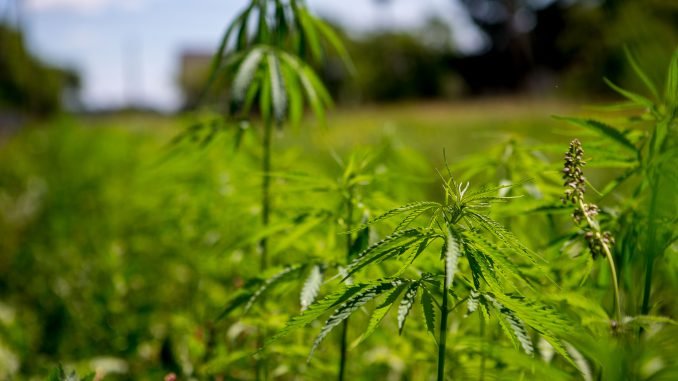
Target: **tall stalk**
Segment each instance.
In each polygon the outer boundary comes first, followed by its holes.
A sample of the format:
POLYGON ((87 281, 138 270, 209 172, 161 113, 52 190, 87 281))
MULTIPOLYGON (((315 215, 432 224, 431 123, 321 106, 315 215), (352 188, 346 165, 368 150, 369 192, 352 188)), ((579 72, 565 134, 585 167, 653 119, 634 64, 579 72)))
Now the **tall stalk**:
POLYGON ((486 354, 485 352, 487 348, 486 346, 485 333, 485 321, 483 316, 479 316, 480 326, 481 350, 481 359, 479 377, 479 381, 484 381, 485 372, 486 354))
POLYGON ((656 186, 651 187, 652 189, 648 219, 648 231, 645 257, 646 259, 646 269, 645 278, 641 311, 641 315, 646 315, 649 313, 651 288, 652 284, 653 270, 656 246, 656 225, 654 221, 657 210, 657 194, 660 190, 658 180, 656 186))
POLYGON ((621 299, 616 268, 611 248, 614 243, 614 238, 611 233, 602 230, 596 218, 599 211, 598 205, 585 203, 584 199, 586 188, 586 183, 582 167, 587 163, 583 160, 584 152, 581 143, 578 139, 574 139, 570 144, 569 148, 565 155, 565 161, 563 169, 563 177, 565 188, 563 202, 572 204, 575 208, 572 217, 576 225, 585 222, 583 227, 584 235, 591 253, 594 259, 598 256, 604 256, 608 263, 611 274, 615 299, 615 315, 617 324, 622 324, 621 299))
MULTIPOLYGON (((352 185, 349 185, 348 194, 346 201, 346 206, 347 210, 346 215, 346 228, 348 232, 346 243, 346 264, 350 263, 352 247, 353 245, 351 230, 352 230, 353 210, 353 200, 354 194, 352 185)), ((340 358, 338 378, 339 381, 343 381, 345 376, 345 371, 347 356, 348 322, 348 318, 343 321, 340 346, 340 358)))
MULTIPOLYGON (((271 138, 272 132, 272 123, 270 119, 265 122, 263 134, 263 139, 262 146, 263 150, 262 165, 262 187, 261 210, 262 227, 264 230, 268 227, 270 219, 270 203, 271 205, 270 194, 271 164, 271 158, 272 142, 271 138)), ((266 269, 268 256, 268 240, 265 235, 259 242, 260 256, 260 270, 262 271, 266 269)))
MULTIPOLYGON (((262 229, 264 230, 268 227, 270 219, 270 208, 271 204, 270 195, 271 163, 272 139, 272 121, 268 118, 264 123, 262 147, 263 148, 262 165, 262 182, 261 213, 262 229)), ((259 242, 260 258, 260 271, 265 271, 267 267, 268 255, 268 240, 265 235, 259 242)), ((256 380, 267 379, 267 371, 265 361, 261 359, 257 359, 256 366, 256 380)), ((257 348, 263 347, 264 341, 264 333, 260 331, 257 340, 257 348)))
POLYGON ((579 199, 579 206, 580 210, 585 211, 581 214, 585 215, 588 225, 593 231, 594 238, 600 246, 607 260, 611 273, 615 298, 616 314, 616 320, 620 325, 622 322, 622 318, 620 294, 615 262, 611 251, 603 236, 603 234, 600 230, 598 224, 591 218, 590 213, 585 212, 590 209, 584 204, 583 199, 579 199))
POLYGON ((445 266, 443 291, 441 309, 441 321, 439 333, 438 354, 437 379, 438 381, 442 381, 444 380, 446 344, 448 312, 448 290, 450 285, 448 283, 448 271, 447 266, 445 266))

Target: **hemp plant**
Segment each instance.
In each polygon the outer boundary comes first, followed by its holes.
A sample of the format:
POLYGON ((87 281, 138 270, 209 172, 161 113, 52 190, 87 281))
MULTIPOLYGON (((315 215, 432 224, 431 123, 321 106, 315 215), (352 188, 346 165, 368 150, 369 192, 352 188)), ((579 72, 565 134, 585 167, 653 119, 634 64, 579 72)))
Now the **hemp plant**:
MULTIPOLYGON (((332 105, 331 97, 310 64, 310 60, 322 61, 325 46, 331 46, 351 68, 350 60, 340 39, 328 24, 313 15, 302 0, 252 0, 227 28, 213 61, 208 88, 220 77, 226 77, 230 82, 230 106, 227 118, 242 131, 241 127, 250 125, 244 121, 249 120, 258 111, 262 127, 261 140, 262 159, 261 218, 263 229, 269 225, 271 212, 271 175, 272 135, 274 126, 280 129, 287 122, 297 126, 301 121, 305 105, 309 105, 320 120, 324 120, 325 110, 332 105)), ((268 237, 263 237, 259 243, 261 270, 266 269, 268 260, 268 237)))
MULTIPOLYGON (((221 316, 222 318, 239 307, 243 307, 243 314, 248 313, 262 298, 267 293, 272 293, 288 284, 296 282, 300 288, 299 307, 302 313, 316 300, 324 283, 345 274, 349 263, 356 255, 367 247, 370 233, 369 227, 365 226, 356 231, 352 231, 354 226, 364 222, 368 211, 364 203, 363 189, 374 182, 374 161, 372 155, 361 156, 354 154, 345 162, 337 158, 343 172, 337 179, 293 174, 273 174, 273 176, 293 181, 299 185, 297 189, 305 193, 308 198, 312 192, 321 195, 324 202, 316 202, 308 209, 302 211, 303 217, 294 218, 298 223, 289 225, 286 241, 292 239, 300 239, 319 227, 328 231, 327 246, 324 251, 342 253, 336 257, 321 253, 309 256, 298 263, 288 264, 279 270, 265 274, 262 278, 251 282, 232 297, 221 316), (345 236, 345 241, 338 242, 333 238, 341 231, 349 231, 345 236), (328 277, 334 271, 334 277, 328 277)), ((343 380, 345 376, 348 348, 347 338, 348 321, 344 320, 342 330, 338 371, 338 379, 343 380)), ((290 250, 286 245, 283 250, 290 250)))
POLYGON ((628 101, 604 107, 602 111, 623 112, 622 116, 609 123, 594 119, 565 117, 561 119, 584 128, 592 135, 587 150, 594 153, 595 160, 589 164, 618 171, 618 176, 601 188, 599 200, 603 200, 613 195, 619 197, 620 189, 630 188, 632 197, 627 197, 617 213, 618 230, 615 234, 618 248, 616 255, 621 263, 640 261, 638 265, 626 265, 627 271, 643 271, 644 282, 640 288, 635 284, 626 284, 627 292, 632 296, 639 290, 638 315, 650 314, 653 279, 657 260, 665 255, 678 239, 677 197, 674 191, 678 185, 678 169, 674 164, 678 158, 678 48, 673 53, 668 69, 663 92, 654 84, 628 49, 626 58, 649 95, 645 95, 622 88, 606 80, 608 85, 628 101))
MULTIPOLYGON (((347 52, 338 36, 329 25, 311 13, 303 0, 250 0, 248 4, 227 27, 213 60, 206 91, 216 84, 229 83, 229 107, 221 123, 217 118, 208 124, 211 129, 203 140, 209 141, 220 126, 235 127, 237 133, 236 144, 254 120, 261 125, 261 231, 269 230, 272 211, 271 173, 272 169, 273 128, 281 129, 285 124, 300 125, 305 107, 309 106, 320 120, 324 123, 325 111, 333 105, 331 97, 310 62, 321 63, 327 46, 333 48, 351 68, 347 52)), ((269 234, 263 234, 258 242, 260 272, 265 273, 269 262, 269 234)), ((189 130, 189 134, 200 134, 204 124, 189 130)), ((259 378, 262 363, 257 361, 257 378, 259 378)))
POLYGON ((362 341, 374 332, 393 306, 397 306, 398 329, 401 334, 415 303, 421 302, 426 328, 437 343, 437 380, 445 380, 449 315, 463 305, 467 306, 467 315, 477 310, 482 310, 482 319, 488 320, 494 317, 513 344, 531 356, 534 347, 529 326, 549 342, 557 352, 569 360, 569 356, 559 340, 559 335, 567 331, 568 322, 553 309, 532 297, 533 286, 524 273, 524 266, 539 267, 540 258, 495 220, 488 216, 488 211, 493 204, 509 199, 498 194, 505 186, 485 188, 475 191, 469 190, 469 184, 458 183, 451 175, 443 181, 444 202, 416 202, 390 210, 370 220, 365 226, 399 216, 403 218, 392 233, 359 253, 348 266, 344 278, 353 277, 389 261, 400 261, 399 269, 387 277, 363 281, 348 285, 310 306, 300 315, 293 318, 269 343, 284 336, 294 329, 306 326, 325 314, 330 313, 311 347, 309 359, 330 332, 369 302, 384 297, 374 310, 368 325, 357 341, 362 341))
POLYGON ((614 290, 616 313, 616 319, 612 324, 614 328, 623 321, 619 288, 617 273, 612 251, 615 240, 610 232, 602 230, 596 218, 599 212, 598 206, 594 204, 585 202, 586 181, 583 172, 583 167, 586 163, 583 158, 584 153, 580 140, 574 139, 570 144, 569 148, 565 155, 563 173, 565 192, 563 202, 574 206, 573 219, 578 226, 584 223, 583 231, 591 256, 595 259, 600 256, 605 257, 609 265, 614 290))

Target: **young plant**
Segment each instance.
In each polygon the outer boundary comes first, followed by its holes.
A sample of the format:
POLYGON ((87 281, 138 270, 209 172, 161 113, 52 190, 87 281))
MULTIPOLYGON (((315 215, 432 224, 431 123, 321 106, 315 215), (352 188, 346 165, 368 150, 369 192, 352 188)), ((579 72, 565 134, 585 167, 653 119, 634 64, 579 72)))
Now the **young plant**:
MULTIPOLYGON (((305 106, 309 105, 319 119, 324 120, 326 109, 332 106, 331 97, 311 66, 306 52, 311 51, 313 60, 320 61, 323 57, 324 46, 329 45, 350 65, 348 55, 339 38, 329 25, 310 13, 303 0, 250 0, 249 4, 228 26, 213 60, 206 92, 216 83, 230 83, 230 106, 224 118, 224 124, 216 118, 206 124, 199 124, 189 129, 188 135, 203 135, 200 141, 209 142, 220 126, 237 128, 236 146, 257 112, 261 126, 261 230, 269 230, 272 211, 271 177, 272 169, 272 138, 274 126, 280 129, 287 121, 296 126, 301 122, 305 106), (208 132, 204 134, 205 126, 209 127, 208 132)), ((265 272, 269 262, 269 233, 261 236, 258 244, 260 272, 265 272)), ((258 361, 257 366, 257 379, 261 365, 258 361)))
MULTIPOLYGON (((272 140, 273 125, 281 128, 286 119, 295 125, 300 123, 305 103, 309 104, 320 119, 324 117, 325 109, 332 104, 331 98, 312 68, 296 54, 305 49, 303 41, 311 36, 313 51, 318 49, 318 30, 324 31, 341 51, 343 51, 339 41, 328 26, 308 12, 305 7, 294 1, 285 4, 281 1, 253 0, 247 8, 234 20, 223 37, 219 52, 215 57, 213 67, 214 77, 223 72, 232 77, 230 116, 236 118, 249 118, 256 103, 262 122, 262 190, 261 211, 262 225, 264 229, 269 225, 271 205, 270 184, 272 140), (231 34, 238 29, 238 35, 232 51, 228 50, 231 34), (248 34, 252 17, 258 21, 253 35, 248 34)), ((268 257, 268 239, 263 237, 259 244, 262 270, 266 268, 268 257)))
POLYGON ((392 276, 352 284, 312 305, 300 315, 291 319, 285 328, 270 340, 276 340, 296 328, 306 326, 327 312, 332 312, 312 345, 309 358, 332 330, 369 302, 383 296, 383 301, 377 305, 367 328, 357 341, 362 341, 372 333, 394 305, 398 305, 397 319, 399 331, 402 332, 413 305, 418 301, 422 304, 426 328, 437 342, 437 380, 445 379, 448 325, 449 315, 461 305, 467 305, 469 313, 479 309, 483 312, 482 319, 489 319, 493 314, 512 342, 530 355, 533 351, 533 343, 527 327, 531 327, 549 341, 557 352, 570 359, 557 336, 567 330, 568 323, 554 310, 529 297, 532 286, 520 265, 537 267, 540 259, 522 244, 500 224, 488 216, 488 210, 494 203, 507 201, 507 197, 498 196, 503 186, 469 191, 469 184, 458 184, 451 175, 443 184, 445 202, 417 202, 393 209, 369 221, 367 225, 398 216, 404 217, 391 234, 360 252, 349 264, 344 278, 355 276, 386 261, 401 259, 401 266, 392 276), (412 227, 426 216, 428 223, 412 227), (430 247, 440 254, 429 258, 430 247), (417 276, 411 278, 405 277, 406 272, 417 276))
MULTIPOLYGON (((315 300, 319 293, 327 274, 334 271, 336 278, 345 273, 350 260, 367 247, 370 231, 366 226, 355 232, 351 232, 357 221, 356 217, 367 213, 361 189, 373 182, 373 161, 369 155, 361 157, 353 154, 345 164, 337 158, 344 171, 338 179, 326 179, 321 177, 286 174, 274 174, 274 176, 293 181, 298 184, 297 190, 304 193, 304 198, 319 196, 324 200, 311 208, 303 211, 305 217, 300 224, 301 218, 293 218, 288 227, 287 242, 292 238, 300 238, 321 227, 328 228, 328 237, 325 253, 337 253, 334 246, 341 247, 342 255, 332 257, 320 255, 305 258, 303 262, 286 266, 277 272, 267 274, 264 278, 252 282, 233 297, 222 314, 222 318, 239 307, 244 306, 243 313, 247 313, 261 298, 265 293, 272 292, 277 288, 289 283, 298 282, 301 289, 299 297, 301 312, 305 311, 315 300), (341 231, 349 231, 345 236, 345 245, 335 242, 334 236, 341 231), (332 207, 326 208, 327 200, 332 207)), ((345 375, 348 345, 347 341, 348 321, 343 322, 338 371, 338 379, 343 380, 345 375)), ((288 251, 290 247, 286 246, 282 249, 288 251)), ((281 247, 276 247, 274 251, 279 251, 281 247)))

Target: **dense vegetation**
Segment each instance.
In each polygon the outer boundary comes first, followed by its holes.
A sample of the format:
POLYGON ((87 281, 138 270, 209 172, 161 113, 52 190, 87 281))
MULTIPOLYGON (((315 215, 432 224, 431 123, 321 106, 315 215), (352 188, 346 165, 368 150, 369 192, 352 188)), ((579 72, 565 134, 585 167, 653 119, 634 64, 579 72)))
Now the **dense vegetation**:
POLYGON ((322 60, 325 52, 336 52, 351 71, 352 64, 335 32, 298 2, 256 0, 230 25, 213 67, 213 86, 229 84, 231 100, 227 114, 192 116, 191 128, 185 120, 56 120, 47 128, 29 128, 1 143, 0 156, 0 379, 74 379, 93 370, 106 379, 411 379, 675 380, 678 376, 677 278, 678 100, 678 51, 673 52, 663 86, 657 86, 630 52, 627 59, 643 88, 633 92, 608 83, 626 101, 594 110, 595 116, 548 118, 544 102, 515 108, 500 102, 463 105, 458 109, 427 105, 426 117, 409 115, 407 107, 326 115, 332 101, 309 61, 322 60), (305 107, 314 111, 315 118, 304 117, 305 107), (309 128, 327 122, 328 129, 309 128))

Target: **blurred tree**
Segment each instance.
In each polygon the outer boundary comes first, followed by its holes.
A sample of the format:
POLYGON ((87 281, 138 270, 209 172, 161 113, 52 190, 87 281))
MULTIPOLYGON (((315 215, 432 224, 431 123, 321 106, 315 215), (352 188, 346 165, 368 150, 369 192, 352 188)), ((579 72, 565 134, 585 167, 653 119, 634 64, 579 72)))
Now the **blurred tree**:
POLYGON ((0 109, 9 109, 29 114, 43 116, 59 111, 62 107, 65 95, 71 99, 66 100, 72 105, 80 84, 78 75, 73 71, 51 67, 40 62, 27 51, 22 34, 5 24, 0 24, 0 109))
POLYGON ((458 95, 461 91, 461 79, 447 63, 453 58, 450 26, 441 19, 433 17, 428 20, 425 25, 413 32, 395 31, 378 31, 359 37, 352 37, 342 32, 342 38, 346 43, 355 65, 356 71, 355 75, 350 77, 339 59, 331 56, 319 71, 333 97, 343 104, 398 101, 408 99, 450 98, 458 95))
POLYGON ((639 60, 647 75, 656 83, 661 83, 666 73, 665 64, 669 59, 673 50, 678 44, 678 2, 671 0, 605 0, 598 5, 585 1, 580 1, 570 8, 565 19, 567 27, 557 41, 558 47, 569 57, 568 68, 564 82, 574 92, 591 91, 599 93, 609 90, 600 79, 604 76, 625 87, 638 88, 642 86, 632 69, 627 63, 623 47, 628 47, 639 60))
POLYGON ((624 58, 624 45, 640 50, 638 55, 644 57, 649 66, 648 70, 657 81, 664 75, 664 69, 660 63, 666 62, 678 40, 678 2, 671 0, 493 0, 453 0, 462 3, 474 23, 487 36, 488 44, 482 53, 454 60, 453 66, 461 73, 473 93, 483 93, 500 90, 511 91, 523 89, 546 90, 555 85, 558 74, 565 72, 563 83, 568 90, 578 93, 606 91, 602 81, 603 75, 625 85, 633 78, 624 58))

